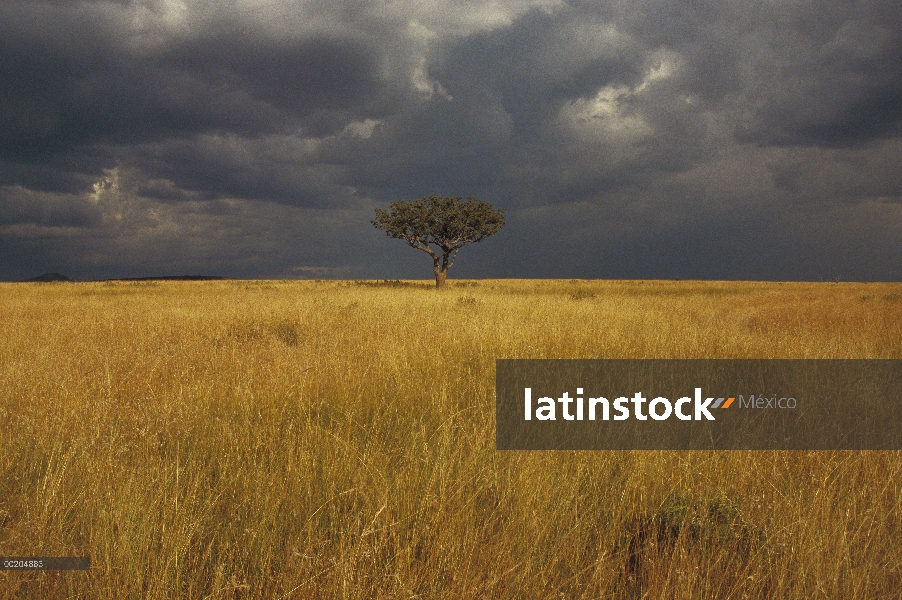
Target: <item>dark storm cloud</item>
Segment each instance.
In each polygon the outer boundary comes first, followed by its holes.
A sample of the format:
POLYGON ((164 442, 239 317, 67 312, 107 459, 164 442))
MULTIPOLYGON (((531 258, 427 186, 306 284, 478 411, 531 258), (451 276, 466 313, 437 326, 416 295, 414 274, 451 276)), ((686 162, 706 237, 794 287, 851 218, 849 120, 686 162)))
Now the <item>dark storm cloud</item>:
POLYGON ((897 135, 902 117, 902 13, 892 2, 677 2, 653 0, 631 3, 627 8, 609 9, 607 14, 646 48, 665 46, 681 54, 685 60, 684 90, 728 112, 736 133, 741 140, 770 145, 804 145, 841 147, 897 135))
POLYGON ((7 9, 0 32, 0 80, 3 91, 0 100, 7 116, 0 130, 4 158, 12 160, 62 152, 94 143, 132 143, 217 130, 249 135, 303 127, 318 135, 342 127, 350 109, 364 110, 379 93, 371 52, 356 43, 323 37, 279 42, 239 35, 230 30, 205 32, 201 36, 167 41, 164 47, 147 50, 131 46, 121 23, 94 19, 71 8, 42 15, 51 22, 48 27, 28 12, 32 7, 24 3, 17 12, 7 9))
POLYGON ((745 121, 737 124, 738 139, 764 144, 845 147, 897 135, 902 118, 902 12, 891 3, 821 3, 799 3, 773 7, 773 12, 760 10, 750 21, 755 28, 739 33, 739 46, 744 55, 733 66, 741 71, 742 90, 738 91, 736 104, 746 114, 745 121))
MULTIPOLYGON (((197 39, 179 48, 168 50, 162 58, 160 68, 176 77, 183 75, 205 87, 197 97, 196 113, 204 113, 203 99, 213 96, 217 90, 246 95, 255 102, 279 111, 273 118, 282 120, 272 124, 272 131, 283 129, 297 122, 308 135, 321 136, 340 130, 353 114, 373 110, 373 99, 379 97, 380 87, 371 50, 352 41, 324 38, 265 44, 225 35, 197 39)), ((202 124, 204 129, 221 129, 239 133, 261 133, 261 124, 255 122, 253 106, 247 105, 246 126, 223 119, 215 124, 202 124)), ((172 95, 179 95, 180 90, 174 89, 172 95)))
POLYGON ((101 218, 99 212, 88 205, 72 202, 70 197, 63 195, 40 194, 21 187, 9 189, 0 199, 0 226, 18 224, 31 224, 46 227, 66 227, 83 228, 99 225, 101 218))
MULTIPOLYGON (((477 32, 439 44, 428 54, 425 71, 442 89, 430 103, 391 115, 376 137, 352 148, 334 147, 331 157, 353 163, 354 181, 377 197, 384 196, 387 186, 392 195, 410 196, 430 187, 441 190, 466 189, 504 199, 509 205, 521 202, 565 202, 589 193, 612 189, 640 175, 656 157, 650 156, 632 174, 608 169, 597 158, 618 151, 606 140, 574 139, 573 132, 558 127, 559 112, 570 103, 591 100, 605 85, 628 89, 640 85, 647 70, 654 67, 654 54, 619 34, 612 25, 580 10, 566 10, 557 15, 533 9, 503 29, 477 32), (580 171, 568 177, 563 171, 580 171)), ((672 139, 686 132, 666 108, 654 116, 672 139)), ((653 149, 648 155, 661 154, 653 149)))
POLYGON ((223 274, 293 277, 313 273, 341 273, 345 276, 417 276, 422 258, 378 234, 368 223, 375 205, 435 193, 478 196, 508 208, 509 227, 458 261, 459 276, 822 277, 832 271, 883 279, 898 274, 888 250, 902 237, 898 209, 902 202, 902 13, 892 1, 748 2, 642 0, 626 3, 519 1, 302 2, 265 0, 174 0, 62 2, 0 0, 0 253, 5 258, 0 276, 26 275, 36 264, 85 276, 213 269, 223 274))
MULTIPOLYGON (((253 156, 224 157, 220 151, 209 152, 209 134, 252 142, 260 136, 279 133, 314 136, 336 133, 359 114, 377 114, 390 94, 377 73, 376 52, 359 39, 341 39, 328 32, 315 31, 286 39, 270 36, 227 12, 209 19, 194 31, 147 40, 136 33, 132 22, 139 4, 94 2, 89 4, 7 3, 0 5, 0 104, 5 116, 0 125, 0 183, 54 192, 90 191, 91 179, 125 160, 152 176, 169 176, 179 186, 211 194, 292 201, 309 197, 309 204, 322 205, 314 184, 300 184, 276 164, 263 165, 253 156)), ((275 162, 297 167, 293 156, 278 157, 275 162)), ((168 189, 165 196, 178 199, 180 193, 168 189)))
POLYGON ((557 16, 534 10, 520 18, 509 27, 497 31, 481 32, 454 42, 449 49, 432 57, 431 72, 454 98, 465 98, 474 93, 495 98, 506 112, 512 115, 518 135, 533 137, 563 101, 594 96, 600 87, 611 84, 634 85, 642 80, 644 49, 629 41, 621 39, 608 24, 578 10, 567 10, 557 16))

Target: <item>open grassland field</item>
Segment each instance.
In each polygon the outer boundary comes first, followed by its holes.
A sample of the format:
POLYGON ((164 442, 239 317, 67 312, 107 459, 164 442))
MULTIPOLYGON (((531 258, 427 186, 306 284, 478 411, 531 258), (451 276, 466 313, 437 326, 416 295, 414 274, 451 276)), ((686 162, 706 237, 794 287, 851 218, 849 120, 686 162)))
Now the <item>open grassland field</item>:
POLYGON ((219 281, 0 285, 0 555, 92 556, 88 572, 0 572, 0 598, 481 598, 863 599, 902 598, 902 452, 499 452, 494 449, 494 362, 496 358, 902 358, 902 284, 494 280, 455 283, 439 293, 426 283, 219 281))

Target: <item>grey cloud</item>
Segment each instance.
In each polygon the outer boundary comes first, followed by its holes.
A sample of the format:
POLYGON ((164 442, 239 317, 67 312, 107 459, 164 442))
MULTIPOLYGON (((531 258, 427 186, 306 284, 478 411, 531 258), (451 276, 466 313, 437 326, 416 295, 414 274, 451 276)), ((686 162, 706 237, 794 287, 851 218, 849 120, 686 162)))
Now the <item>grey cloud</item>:
POLYGON ((765 145, 847 147, 898 134, 902 111, 902 13, 889 2, 841 3, 832 1, 771 3, 723 2, 688 3, 651 0, 609 10, 609 14, 627 32, 647 48, 666 47, 685 57, 684 92, 695 96, 711 108, 727 112, 739 140, 765 145))
POLYGON ((342 128, 350 119, 348 111, 374 111, 385 92, 372 49, 356 41, 314 35, 297 39, 277 40, 243 35, 240 29, 225 27, 187 38, 175 36, 159 47, 134 48, 133 33, 122 19, 96 18, 107 13, 82 14, 71 7, 51 9, 41 3, 36 16, 33 5, 3 4, 4 26, 0 26, 0 104, 9 116, 0 127, 1 155, 9 159, 43 156, 95 143, 132 143, 211 131, 229 131, 245 135, 307 128, 316 135, 342 128))
POLYGON ((208 134, 185 140, 171 140, 138 146, 122 152, 131 157, 130 162, 144 164, 146 174, 152 178, 166 181, 170 198, 177 199, 179 193, 212 198, 232 197, 310 207, 327 208, 346 207, 353 199, 349 184, 345 179, 345 166, 319 161, 313 150, 319 144, 317 139, 307 140, 293 136, 275 135, 247 138, 231 134, 208 134))
POLYGON ((642 73, 643 49, 621 36, 613 25, 574 10, 567 10, 553 15, 538 11, 525 14, 508 28, 477 34, 458 40, 432 58, 431 70, 453 97, 482 92, 498 98, 504 110, 513 116, 519 135, 533 135, 542 122, 566 100, 592 96, 601 86, 612 83, 632 84, 640 81, 642 73))
POLYGON ((885 14, 877 5, 864 3, 855 5, 824 5, 822 12, 799 6, 785 25, 781 23, 768 30, 760 30, 748 38, 744 68, 752 74, 744 82, 743 103, 747 106, 748 120, 737 127, 739 139, 757 143, 794 146, 850 147, 898 134, 902 116, 902 14, 885 14))
POLYGON ((36 192, 17 186, 15 187, 0 188, 0 227, 14 225, 37 225, 43 227, 59 227, 86 228, 100 224, 101 218, 99 211, 81 198, 63 194, 55 194, 36 192))

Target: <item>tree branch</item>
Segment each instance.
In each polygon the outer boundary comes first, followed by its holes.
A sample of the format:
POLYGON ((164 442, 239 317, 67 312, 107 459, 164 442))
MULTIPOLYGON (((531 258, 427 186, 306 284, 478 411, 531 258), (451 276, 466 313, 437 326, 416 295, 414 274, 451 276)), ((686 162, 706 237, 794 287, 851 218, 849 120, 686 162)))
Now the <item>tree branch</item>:
POLYGON ((428 245, 424 244, 418 239, 407 239, 407 241, 410 246, 428 253, 435 258, 436 256, 435 252, 428 245))
POLYGON ((456 257, 459 251, 460 247, 456 248, 458 249, 455 249, 452 257, 450 263, 447 268, 450 269, 453 265, 456 259, 456 257))

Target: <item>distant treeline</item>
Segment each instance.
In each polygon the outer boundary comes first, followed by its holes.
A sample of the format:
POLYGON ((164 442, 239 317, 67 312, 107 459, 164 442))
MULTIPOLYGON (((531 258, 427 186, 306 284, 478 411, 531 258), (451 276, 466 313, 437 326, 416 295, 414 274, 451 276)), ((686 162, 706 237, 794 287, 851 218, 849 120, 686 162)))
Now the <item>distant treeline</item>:
POLYGON ((228 280, 230 278, 222 276, 198 275, 178 275, 176 276, 142 277, 136 278, 116 278, 101 280, 102 281, 165 281, 169 280, 186 281, 228 280))
MULTIPOLYGON (((187 281, 227 280, 229 278, 221 276, 201 275, 177 275, 173 276, 146 277, 128 278, 114 278, 98 280, 103 282, 112 281, 164 281, 168 280, 187 281)), ((36 277, 24 280, 22 282, 72 282, 73 280, 63 274, 57 273, 47 273, 36 277)))

